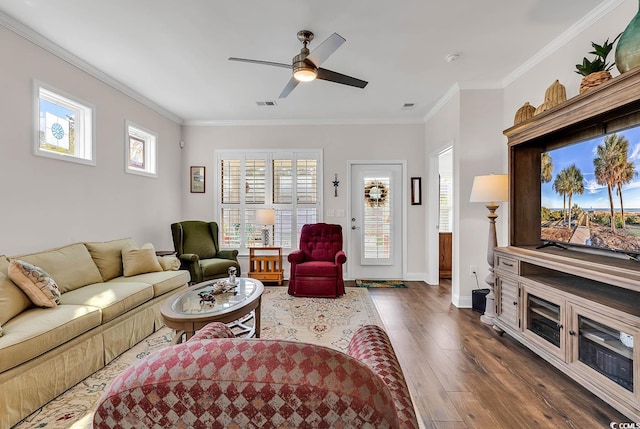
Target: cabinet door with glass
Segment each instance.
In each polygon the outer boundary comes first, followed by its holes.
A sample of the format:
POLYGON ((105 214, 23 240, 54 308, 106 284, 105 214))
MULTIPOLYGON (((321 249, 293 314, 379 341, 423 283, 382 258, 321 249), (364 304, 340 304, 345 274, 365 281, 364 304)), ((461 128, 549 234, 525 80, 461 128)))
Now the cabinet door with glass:
POLYGON ((621 396, 626 397, 633 401, 637 400, 638 387, 635 375, 637 371, 638 354, 634 347, 634 341, 640 341, 639 329, 611 317, 603 315, 576 305, 570 305, 570 317, 569 334, 570 342, 569 363, 576 369, 592 379, 597 378, 600 383, 621 396))
POLYGON ((502 323, 516 330, 520 330, 520 291, 518 281, 510 277, 497 274, 495 281, 495 288, 494 293, 496 297, 497 311, 497 317, 502 323))
POLYGON ((522 326, 525 337, 526 336, 561 359, 565 360, 566 341, 564 329, 565 311, 565 303, 564 299, 556 297, 545 290, 539 289, 532 285, 526 284, 522 284, 522 294, 523 315, 522 326))

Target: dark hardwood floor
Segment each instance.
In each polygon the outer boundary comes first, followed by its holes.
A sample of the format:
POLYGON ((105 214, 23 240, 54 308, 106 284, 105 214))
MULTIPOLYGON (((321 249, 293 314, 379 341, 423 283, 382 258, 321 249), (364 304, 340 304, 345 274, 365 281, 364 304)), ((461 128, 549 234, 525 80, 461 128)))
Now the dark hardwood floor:
POLYGON ((442 280, 440 285, 428 285, 422 282, 407 282, 407 289, 379 288, 369 290, 400 360, 416 406, 425 428, 609 428, 611 422, 631 422, 625 417, 526 348, 505 335, 501 336, 492 328, 479 321, 480 314, 469 309, 459 309, 450 304, 450 280, 442 280))

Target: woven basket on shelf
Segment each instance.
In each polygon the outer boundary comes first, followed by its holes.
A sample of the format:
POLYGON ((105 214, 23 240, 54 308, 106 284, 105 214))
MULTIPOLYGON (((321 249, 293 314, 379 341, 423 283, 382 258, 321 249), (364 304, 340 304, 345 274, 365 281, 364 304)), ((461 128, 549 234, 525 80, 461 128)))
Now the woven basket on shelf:
POLYGON ((579 92, 580 94, 601 84, 613 78, 608 71, 601 71, 599 72, 595 72, 583 77, 580 86, 579 92))

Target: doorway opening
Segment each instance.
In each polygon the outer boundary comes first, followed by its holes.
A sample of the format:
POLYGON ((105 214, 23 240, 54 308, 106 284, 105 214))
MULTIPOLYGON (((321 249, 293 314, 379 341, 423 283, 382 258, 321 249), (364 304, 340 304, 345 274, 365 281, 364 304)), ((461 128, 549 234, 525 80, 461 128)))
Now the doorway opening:
POLYGON ((452 256, 453 212, 453 152, 452 148, 448 148, 438 156, 439 188, 439 205, 438 222, 439 244, 438 249, 439 271, 439 279, 451 279, 452 275, 452 256))

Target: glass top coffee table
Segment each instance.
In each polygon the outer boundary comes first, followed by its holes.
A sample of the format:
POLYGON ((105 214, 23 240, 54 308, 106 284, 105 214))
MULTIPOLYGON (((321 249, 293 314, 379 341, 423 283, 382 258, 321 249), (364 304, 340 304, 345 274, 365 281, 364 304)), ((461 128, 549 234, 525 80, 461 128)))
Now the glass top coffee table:
POLYGON ((184 333, 187 340, 199 329, 212 322, 216 321, 229 324, 237 335, 249 337, 260 337, 260 313, 261 299, 264 289, 263 284, 258 280, 250 278, 241 277, 236 279, 236 285, 229 284, 229 279, 217 279, 203 282, 190 287, 185 291, 179 292, 168 298, 161 307, 161 314, 167 327, 177 330, 172 343, 179 343, 184 333), (253 324, 248 324, 253 318, 253 324))

